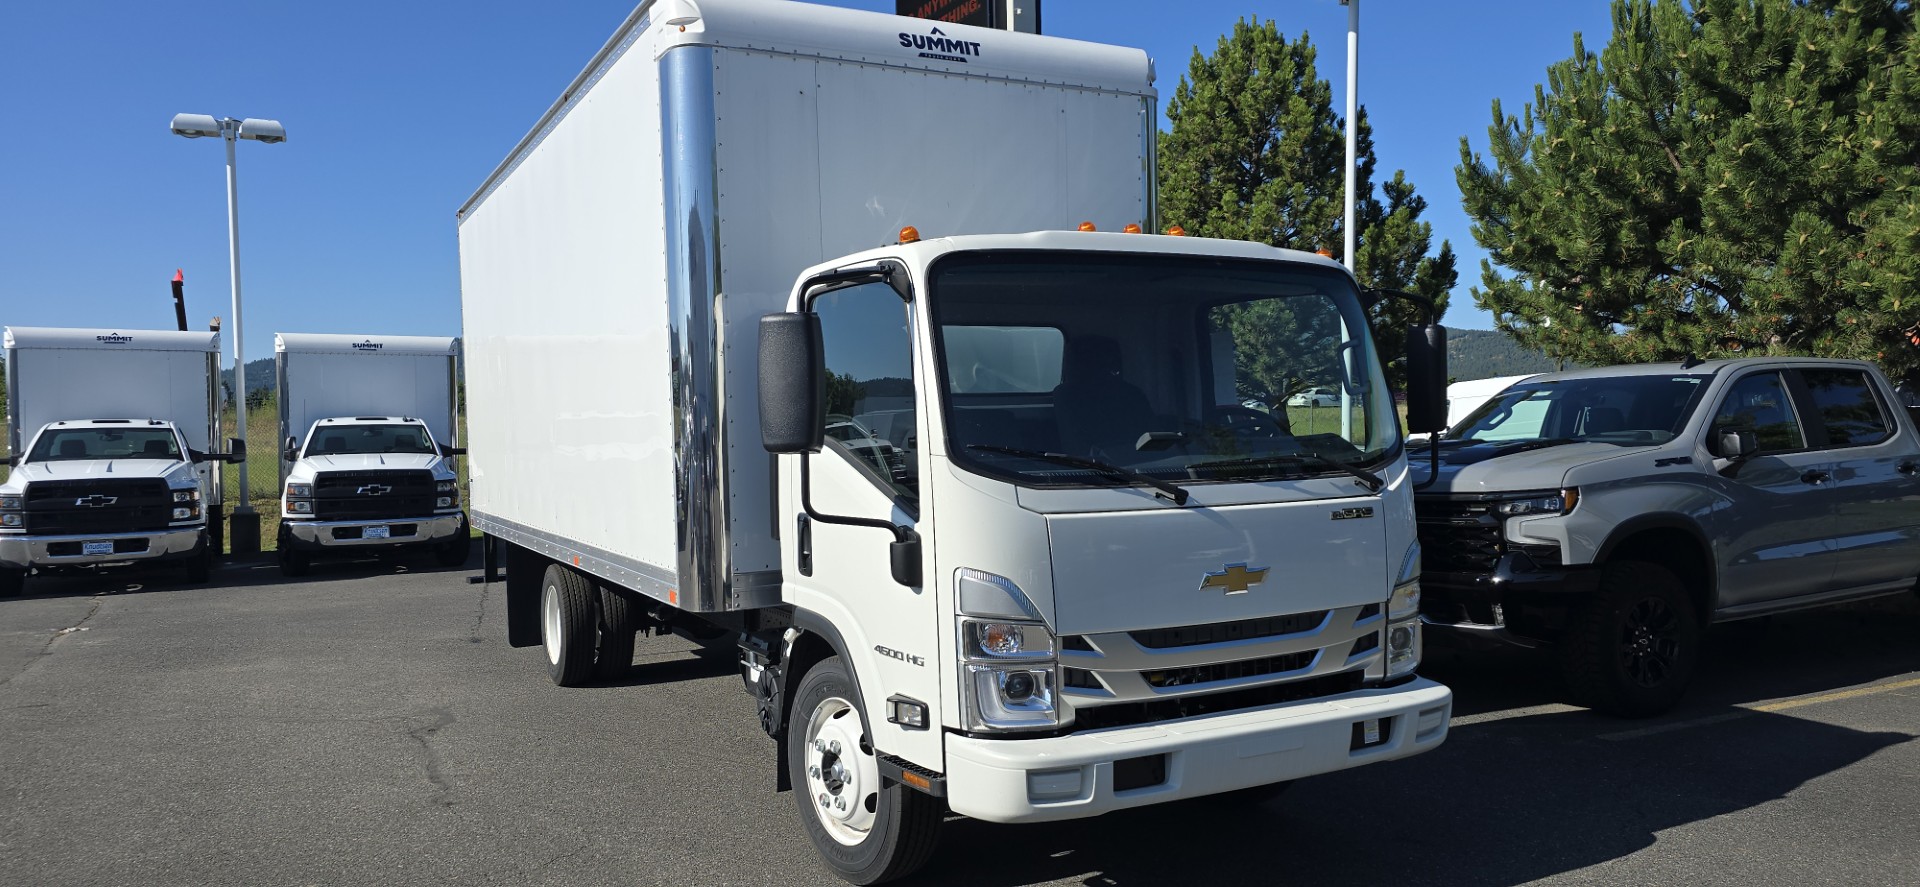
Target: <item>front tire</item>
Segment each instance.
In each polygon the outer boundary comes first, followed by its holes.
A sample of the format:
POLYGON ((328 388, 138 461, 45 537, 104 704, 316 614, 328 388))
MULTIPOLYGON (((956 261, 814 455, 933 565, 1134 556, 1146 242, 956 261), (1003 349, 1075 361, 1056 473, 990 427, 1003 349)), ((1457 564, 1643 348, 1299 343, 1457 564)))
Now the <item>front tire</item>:
POLYGON ((209 581, 212 564, 212 550, 208 539, 203 535, 199 549, 186 560, 184 564, 185 581, 191 584, 204 584, 209 581))
POLYGON ((25 569, 0 568, 0 598, 8 598, 20 596, 23 592, 25 580, 29 571, 25 569))
POLYGON ((549 676, 554 684, 563 687, 576 687, 585 685, 594 673, 597 633, 596 589, 586 576, 559 564, 549 564, 542 579, 541 618, 543 646, 547 655, 549 676))
POLYGON ((433 555, 436 564, 442 567, 455 568, 464 566, 469 561, 473 542, 467 521, 463 518, 455 537, 435 547, 433 555))
POLYGON ((807 672, 795 694, 786 743, 799 813, 805 831, 824 862, 840 877, 856 885, 875 884, 906 876, 923 866, 935 848, 944 806, 936 799, 897 783, 883 782, 851 672, 838 656, 824 659, 807 672))
POLYGON ((1701 632, 1692 602, 1676 576, 1662 566, 1642 562, 1620 562, 1606 567, 1597 596, 1572 614, 1562 651, 1562 671, 1577 701, 1603 713, 1630 718, 1652 717, 1672 710, 1690 684, 1701 648, 1701 632))
POLYGON ((290 578, 296 578, 306 575, 311 566, 312 558, 309 552, 299 550, 294 547, 292 535, 284 524, 277 535, 277 559, 281 575, 290 578))

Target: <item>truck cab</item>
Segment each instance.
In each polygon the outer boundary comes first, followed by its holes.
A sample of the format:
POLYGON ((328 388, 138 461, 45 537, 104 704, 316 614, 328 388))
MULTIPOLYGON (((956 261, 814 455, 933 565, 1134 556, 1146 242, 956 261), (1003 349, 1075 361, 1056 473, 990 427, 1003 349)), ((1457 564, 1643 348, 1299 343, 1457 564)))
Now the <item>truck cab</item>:
POLYGON ((13 471, 0 489, 0 596, 18 595, 30 570, 46 572, 140 562, 173 561, 181 563, 190 582, 206 582, 213 554, 208 535, 207 499, 196 464, 214 458, 191 449, 172 421, 149 419, 58 420, 36 431, 24 452, 13 459, 13 471))
POLYGON ((460 450, 436 441, 426 421, 406 416, 362 416, 319 419, 300 438, 288 438, 284 459, 292 464, 282 489, 278 555, 281 572, 292 577, 305 574, 316 555, 428 547, 439 564, 457 567, 467 559, 471 542, 462 506, 454 457, 460 450))

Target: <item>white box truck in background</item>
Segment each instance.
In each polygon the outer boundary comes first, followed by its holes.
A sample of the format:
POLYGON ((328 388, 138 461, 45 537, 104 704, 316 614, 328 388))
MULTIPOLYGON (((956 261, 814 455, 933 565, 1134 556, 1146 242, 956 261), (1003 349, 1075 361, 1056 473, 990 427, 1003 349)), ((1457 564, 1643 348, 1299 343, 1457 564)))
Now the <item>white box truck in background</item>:
MULTIPOLYGON (((509 643, 543 646, 551 679, 567 686, 631 666, 636 629, 736 639, 762 727, 776 743, 777 786, 794 789, 803 828, 829 867, 855 884, 900 877, 926 860, 945 809, 999 823, 1066 819, 1209 794, 1269 792, 1297 778, 1420 753, 1445 739, 1451 693, 1419 676, 1418 562, 1403 440, 1352 276, 1314 255, 1237 242, 1057 229, 1152 227, 1156 102, 1150 62, 1141 51, 787 2, 662 0, 643 4, 459 212, 472 519, 505 558, 509 643), (1237 394, 1249 366, 1274 359, 1343 390, 1352 409, 1346 432, 1296 438, 1237 394)), ((1429 337, 1411 360, 1420 428, 1440 423, 1444 354, 1429 337)))
POLYGON ((0 487, 0 596, 19 595, 29 571, 52 572, 149 561, 179 561, 191 582, 205 582, 219 542, 209 531, 209 516, 219 519, 222 487, 217 463, 242 459, 244 452, 213 453, 220 417, 219 337, 211 332, 29 328, 8 327, 4 334, 11 475, 0 487))
POLYGON ((316 555, 331 553, 363 554, 400 548, 428 548, 441 565, 457 566, 466 562, 472 545, 462 506, 454 457, 463 452, 457 445, 458 340, 448 337, 281 334, 275 336, 281 448, 281 516, 277 552, 283 574, 304 575, 316 555))

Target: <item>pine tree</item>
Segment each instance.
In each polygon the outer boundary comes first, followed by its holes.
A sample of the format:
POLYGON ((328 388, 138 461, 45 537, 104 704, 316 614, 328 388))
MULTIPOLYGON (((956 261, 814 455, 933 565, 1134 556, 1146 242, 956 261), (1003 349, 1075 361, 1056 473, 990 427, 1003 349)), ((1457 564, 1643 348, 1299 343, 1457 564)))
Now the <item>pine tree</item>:
POLYGON ((1878 359, 1895 376, 1920 377, 1920 294, 1914 290, 1920 267, 1920 48, 1913 39, 1914 13, 1907 0, 1614 0, 1612 40, 1596 55, 1575 35, 1573 57, 1553 65, 1520 116, 1508 116, 1495 100, 1488 159, 1474 153, 1463 137, 1457 176, 1476 239, 1492 253, 1473 296, 1519 343, 1581 362, 1602 364, 1770 353, 1878 359))
MULTIPOLYGON (((1316 51, 1305 33, 1290 43, 1271 22, 1241 20, 1209 56, 1196 52, 1166 108, 1172 129, 1161 136, 1158 153, 1162 222, 1181 226, 1193 235, 1253 241, 1302 250, 1324 249, 1339 258, 1344 239, 1344 121, 1333 111, 1331 85, 1316 73, 1316 51)), ((1427 205, 1399 170, 1383 187, 1385 203, 1376 197, 1372 179, 1377 164, 1364 108, 1358 115, 1356 139, 1356 276, 1364 287, 1417 291, 1436 299, 1443 313, 1447 294, 1457 280, 1452 249, 1445 243, 1430 257, 1431 224, 1419 220, 1427 205)), ((1404 327, 1423 313, 1404 301, 1386 300, 1374 308, 1373 326, 1382 358, 1398 360, 1404 353, 1404 327)), ((1243 371, 1281 395, 1306 383, 1281 354, 1242 355, 1243 371)), ((1396 386, 1405 371, 1396 363, 1388 369, 1396 386)))

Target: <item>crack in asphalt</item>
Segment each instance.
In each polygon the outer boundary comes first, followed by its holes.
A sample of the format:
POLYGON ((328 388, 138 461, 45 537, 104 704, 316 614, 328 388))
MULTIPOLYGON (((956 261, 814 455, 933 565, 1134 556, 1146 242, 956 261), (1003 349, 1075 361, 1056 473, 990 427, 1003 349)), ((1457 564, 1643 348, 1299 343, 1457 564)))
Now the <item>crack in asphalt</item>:
POLYGON ((431 801, 439 807, 453 807, 452 787, 443 770, 444 762, 439 752, 430 741, 442 729, 454 723, 455 718, 451 711, 443 707, 429 710, 435 716, 432 723, 407 730, 407 735, 420 745, 424 758, 424 774, 429 784, 434 787, 434 795, 431 801))
POLYGON ((491 583, 482 583, 476 604, 473 624, 468 639, 469 643, 477 644, 483 642, 481 632, 484 621, 485 609, 491 583))
POLYGON ((96 615, 102 606, 105 597, 112 593, 104 591, 91 597, 89 609, 77 622, 70 626, 52 631, 38 655, 17 672, 0 679, 0 685, 4 685, 30 670, 39 662, 41 657, 51 654, 54 645, 60 638, 86 629, 86 623, 96 615))

